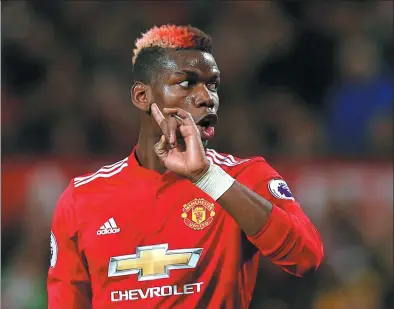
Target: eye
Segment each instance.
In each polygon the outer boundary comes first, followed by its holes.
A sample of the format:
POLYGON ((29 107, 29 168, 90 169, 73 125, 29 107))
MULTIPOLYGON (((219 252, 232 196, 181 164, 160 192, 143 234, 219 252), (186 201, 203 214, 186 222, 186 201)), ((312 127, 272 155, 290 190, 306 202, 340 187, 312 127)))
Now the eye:
POLYGON ((219 87, 219 83, 218 82, 215 82, 208 84, 208 88, 213 91, 217 91, 219 87))
POLYGON ((183 81, 178 83, 179 85, 185 88, 189 88, 191 84, 189 80, 185 80, 183 81))

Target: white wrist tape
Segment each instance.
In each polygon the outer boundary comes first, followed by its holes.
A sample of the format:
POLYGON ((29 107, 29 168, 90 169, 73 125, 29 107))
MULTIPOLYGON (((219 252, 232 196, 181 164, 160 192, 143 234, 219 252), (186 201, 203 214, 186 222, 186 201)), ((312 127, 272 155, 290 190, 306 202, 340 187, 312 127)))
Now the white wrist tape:
POLYGON ((218 200, 232 185, 234 183, 235 179, 228 174, 219 166, 211 163, 208 170, 197 182, 193 183, 204 192, 210 196, 215 200, 218 200))

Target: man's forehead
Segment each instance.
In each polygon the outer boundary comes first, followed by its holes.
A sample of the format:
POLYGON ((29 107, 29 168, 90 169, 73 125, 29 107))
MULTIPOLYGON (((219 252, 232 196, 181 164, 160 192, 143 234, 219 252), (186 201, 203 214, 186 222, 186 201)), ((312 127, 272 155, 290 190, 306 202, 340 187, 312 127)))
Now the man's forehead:
POLYGON ((171 51, 168 53, 168 57, 165 64, 166 68, 174 70, 192 69, 196 69, 202 71, 209 72, 214 71, 218 71, 218 67, 214 58, 210 53, 200 51, 190 50, 182 50, 178 51, 171 51))

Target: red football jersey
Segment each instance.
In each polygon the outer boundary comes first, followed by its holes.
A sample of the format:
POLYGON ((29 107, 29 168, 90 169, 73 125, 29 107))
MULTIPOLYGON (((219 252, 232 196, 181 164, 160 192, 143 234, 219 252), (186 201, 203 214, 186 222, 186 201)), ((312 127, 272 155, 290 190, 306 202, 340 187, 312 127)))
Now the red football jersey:
POLYGON ((268 222, 255 237, 247 237, 234 220, 221 206, 189 181, 169 172, 162 175, 140 166, 133 153, 127 158, 114 164, 103 167, 93 174, 75 178, 60 198, 54 214, 51 236, 51 263, 48 276, 48 309, 109 309, 113 308, 160 309, 172 308, 185 309, 248 309, 254 288, 260 252, 269 257, 273 263, 296 275, 301 274, 303 270, 319 266, 323 253, 319 234, 303 213, 286 184, 274 169, 262 158, 241 159, 209 149, 206 154, 211 163, 219 165, 233 177, 271 202, 274 206, 268 222))

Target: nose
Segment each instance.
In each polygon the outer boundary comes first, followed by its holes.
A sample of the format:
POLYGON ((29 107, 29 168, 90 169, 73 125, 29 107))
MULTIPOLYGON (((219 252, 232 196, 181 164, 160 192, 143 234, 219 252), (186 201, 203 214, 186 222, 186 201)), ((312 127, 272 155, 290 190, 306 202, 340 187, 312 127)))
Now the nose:
POLYGON ((206 85, 202 84, 201 84, 194 88, 195 92, 194 94, 195 98, 195 106, 198 108, 202 107, 213 108, 215 105, 215 103, 213 95, 206 85))

